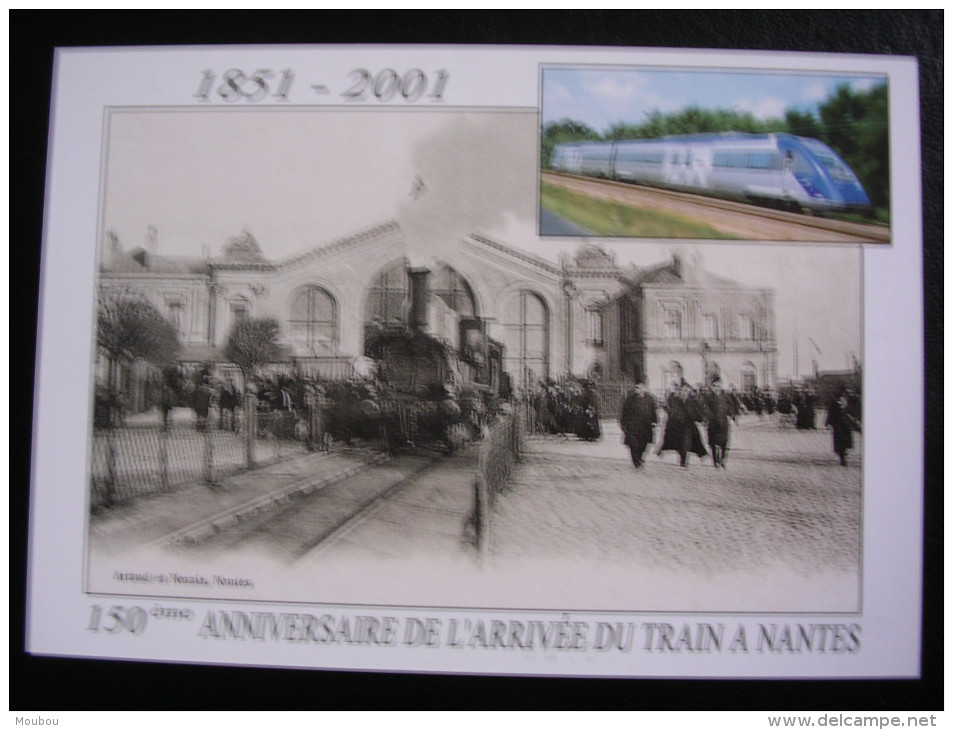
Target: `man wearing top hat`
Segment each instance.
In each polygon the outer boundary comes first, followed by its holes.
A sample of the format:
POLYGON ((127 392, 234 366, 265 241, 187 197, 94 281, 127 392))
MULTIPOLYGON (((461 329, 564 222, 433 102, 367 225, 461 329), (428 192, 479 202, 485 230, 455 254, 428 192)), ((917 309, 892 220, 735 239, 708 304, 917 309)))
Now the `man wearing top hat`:
POLYGON ((704 420, 703 409, 690 385, 683 379, 679 387, 671 392, 667 400, 666 407, 668 412, 663 441, 657 451, 658 455, 667 450, 673 450, 678 452, 681 466, 688 467, 687 455, 690 451, 701 457, 708 455, 695 422, 704 420))
POLYGON ((644 453, 647 447, 654 439, 654 427, 657 422, 657 402, 654 396, 646 389, 644 380, 640 379, 636 385, 635 391, 627 397, 623 404, 620 417, 620 423, 624 436, 624 443, 629 447, 633 463, 636 468, 644 468, 644 453))
POLYGON ((729 419, 737 415, 727 392, 722 388, 720 376, 716 375, 712 378, 711 387, 705 391, 703 398, 706 413, 708 444, 712 454, 714 468, 725 468, 725 462, 728 445, 729 429, 729 419))
POLYGON ((861 422, 852 415, 848 406, 848 395, 846 389, 842 388, 829 406, 825 425, 831 428, 833 437, 833 451, 838 455, 841 466, 847 466, 847 451, 853 448, 853 431, 861 432, 861 422))

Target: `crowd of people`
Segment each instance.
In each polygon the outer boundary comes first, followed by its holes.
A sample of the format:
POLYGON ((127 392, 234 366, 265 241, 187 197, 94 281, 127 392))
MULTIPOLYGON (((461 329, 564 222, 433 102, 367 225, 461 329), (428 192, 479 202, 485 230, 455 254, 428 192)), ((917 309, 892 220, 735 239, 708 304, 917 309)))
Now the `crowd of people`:
MULTIPOLYGON (((806 430, 816 429, 817 397, 813 391, 801 388, 783 392, 777 398, 756 389, 740 395, 734 388, 724 390, 719 376, 715 376, 708 388, 692 388, 684 379, 670 391, 663 406, 666 415, 664 431, 655 453, 660 455, 667 451, 676 451, 681 466, 688 467, 688 454, 706 457, 710 448, 714 468, 725 468, 729 445, 730 424, 744 413, 769 414, 776 412, 793 417, 796 428, 806 430), (703 423, 707 431, 707 450, 698 425, 703 423)), ((638 383, 634 392, 625 400, 620 417, 620 424, 635 467, 642 469, 647 446, 655 441, 655 428, 658 421, 659 404, 643 383, 638 383)), ((825 425, 832 430, 834 452, 838 455, 841 465, 847 466, 846 454, 853 446, 853 433, 861 430, 859 396, 842 387, 828 406, 825 425)))
POLYGON ((458 426, 459 436, 466 432, 468 438, 477 438, 484 427, 500 410, 499 400, 482 387, 470 384, 452 387, 445 384, 434 384, 415 399, 402 398, 386 382, 358 377, 325 379, 282 373, 251 376, 244 382, 228 374, 216 373, 207 367, 188 371, 169 369, 155 385, 151 400, 158 408, 164 428, 168 426, 173 408, 189 407, 193 412, 195 427, 201 431, 213 428, 238 432, 242 429, 242 415, 249 395, 254 396, 258 434, 302 441, 313 447, 327 448, 331 440, 350 444, 353 439, 385 440, 389 446, 410 440, 446 441, 448 426, 458 426))
POLYGON ((253 376, 244 383, 244 389, 231 374, 213 374, 209 367, 188 372, 172 367, 163 373, 161 379, 154 385, 150 399, 158 408, 164 427, 168 427, 173 409, 187 407, 193 411, 197 430, 213 428, 240 432, 242 421, 241 414, 246 406, 246 395, 254 395, 256 408, 260 423, 263 415, 268 416, 269 430, 282 437, 299 437, 308 426, 309 413, 319 402, 325 390, 320 383, 312 379, 296 378, 287 375, 253 376))
MULTIPOLYGON (((370 422, 386 398, 381 385, 365 381, 327 381, 284 374, 251 377, 242 388, 231 375, 214 375, 207 367, 190 372, 169 369, 157 383, 152 396, 166 427, 173 407, 189 406, 194 412, 196 427, 240 431, 246 394, 254 394, 259 417, 266 416, 267 429, 275 435, 314 443, 331 437, 348 440, 370 422)), ((710 454, 714 468, 725 468, 729 449, 730 423, 743 414, 769 415, 776 413, 799 430, 817 430, 818 394, 806 387, 790 387, 775 394, 755 388, 740 393, 732 386, 726 390, 716 375, 708 387, 693 387, 683 380, 670 390, 661 403, 640 381, 624 401, 619 420, 635 468, 643 468, 649 445, 655 443, 660 412, 665 413, 664 427, 654 453, 676 452, 680 464, 687 467, 689 454, 704 458, 710 454), (706 429, 707 440, 702 438, 700 425, 706 429)), ((590 378, 568 377, 557 380, 547 378, 519 396, 527 408, 529 429, 538 434, 572 436, 594 442, 601 438, 598 385, 590 378)), ((827 405, 824 425, 833 432, 833 450, 845 466, 847 452, 853 448, 853 433, 861 430, 860 395, 842 387, 827 405)), ((492 410, 479 397, 460 393, 458 399, 476 436, 492 410)))
MULTIPOLYGON (((756 388, 739 393, 734 387, 724 388, 719 376, 715 376, 707 387, 693 387, 682 379, 661 401, 640 381, 621 408, 620 423, 635 468, 643 468, 649 445, 656 443, 656 427, 665 422, 654 453, 676 452, 680 465, 688 466, 690 453, 700 457, 711 456, 714 468, 726 468, 731 424, 746 413, 763 418, 776 413, 797 429, 814 430, 818 428, 817 410, 821 404, 817 394, 810 388, 790 387, 775 394, 756 388), (707 431, 703 439, 701 428, 707 431)), ((559 380, 547 379, 536 384, 525 397, 529 414, 530 429, 536 433, 551 435, 574 435, 582 440, 595 441, 601 437, 599 402, 596 383, 587 379, 570 377, 559 380)), ((841 389, 830 403, 826 404, 827 416, 824 423, 833 433, 834 451, 846 466, 846 452, 853 447, 853 432, 860 431, 860 400, 856 393, 841 389)))
POLYGON ((601 438, 598 402, 594 383, 591 379, 568 378, 557 381, 549 378, 538 383, 528 394, 527 401, 530 412, 531 430, 543 434, 572 434, 583 440, 594 441, 601 438))
MULTIPOLYGON (((669 450, 677 452, 682 467, 688 466, 688 454, 693 453, 700 457, 708 455, 697 423, 706 424, 708 441, 714 467, 725 468, 728 447, 729 421, 737 418, 744 410, 743 401, 734 389, 726 391, 721 384, 720 378, 715 376, 709 388, 695 389, 683 380, 669 392, 664 408, 667 414, 663 436, 656 450, 657 455, 669 450)), ((630 450, 633 463, 636 468, 643 468, 646 448, 654 441, 655 426, 658 421, 658 402, 641 381, 624 403, 620 419, 625 441, 630 450)))
MULTIPOLYGON (((801 430, 816 430, 818 426, 818 409, 824 407, 827 414, 823 426, 831 429, 834 440, 834 451, 846 466, 846 452, 853 448, 853 433, 861 431, 860 394, 842 387, 829 402, 823 403, 815 391, 809 387, 792 386, 773 393, 755 387, 740 393, 734 386, 724 387, 719 376, 714 376, 708 386, 692 386, 684 380, 676 384, 661 401, 640 381, 624 401, 619 420, 635 468, 643 468, 649 445, 656 442, 656 429, 661 422, 664 426, 655 453, 676 452, 680 465, 687 466, 689 453, 703 458, 710 454, 714 468, 726 468, 731 424, 743 415, 750 414, 763 418, 778 414, 782 424, 801 430), (701 428, 705 429, 707 438, 703 439, 701 428)), ((581 440, 596 441, 601 437, 598 385, 591 379, 569 377, 558 380, 542 380, 520 397, 526 404, 530 432, 548 435, 574 435, 581 440)))

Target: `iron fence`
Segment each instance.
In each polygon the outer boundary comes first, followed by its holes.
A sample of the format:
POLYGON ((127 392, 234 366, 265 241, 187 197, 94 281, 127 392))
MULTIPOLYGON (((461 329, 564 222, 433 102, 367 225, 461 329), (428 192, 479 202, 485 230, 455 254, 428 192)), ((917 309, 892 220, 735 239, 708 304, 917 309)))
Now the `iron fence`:
POLYGON ((215 483, 230 474, 258 464, 264 464, 302 452, 306 445, 300 438, 300 431, 292 414, 290 427, 284 414, 252 412, 257 416, 251 425, 253 438, 249 440, 247 419, 241 418, 241 426, 238 430, 214 428, 217 419, 211 419, 206 423, 135 426, 104 429, 94 429, 90 462, 91 508, 127 503, 137 498, 168 491, 182 484, 197 480, 215 483))
POLYGON ((523 427, 528 418, 524 408, 517 408, 515 411, 503 417, 490 427, 479 450, 478 463, 474 483, 474 507, 472 519, 475 527, 476 540, 478 549, 483 556, 489 551, 491 509, 497 494, 503 491, 514 466, 519 461, 523 448, 523 427))
POLYGON ((298 376, 326 380, 345 380, 354 376, 353 358, 342 356, 329 356, 317 357, 299 357, 294 359, 293 370, 298 376))
POLYGON ((630 383, 620 382, 611 383, 609 382, 604 382, 599 384, 597 392, 599 400, 598 405, 600 416, 602 418, 618 418, 625 400, 635 389, 635 385, 630 383))

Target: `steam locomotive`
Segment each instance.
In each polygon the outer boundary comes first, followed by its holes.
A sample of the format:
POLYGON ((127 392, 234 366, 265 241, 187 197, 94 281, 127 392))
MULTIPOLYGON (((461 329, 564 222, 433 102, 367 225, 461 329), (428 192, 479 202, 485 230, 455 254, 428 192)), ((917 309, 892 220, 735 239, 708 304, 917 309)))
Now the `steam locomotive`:
POLYGON ((552 170, 723 197, 744 198, 754 202, 816 213, 846 210, 868 212, 872 205, 858 177, 833 150, 821 141, 782 133, 750 134, 730 133, 667 136, 656 140, 637 140, 559 144, 555 146, 551 158, 552 170))
POLYGON ((405 322, 370 328, 365 333, 365 356, 376 364, 376 377, 356 397, 361 402, 350 404, 347 398, 331 416, 333 422, 347 422, 364 437, 380 435, 389 451, 404 445, 442 445, 451 454, 463 436, 475 436, 497 408, 500 396, 507 397, 508 379, 503 369, 503 346, 487 336, 484 320, 477 317, 460 317, 437 297, 427 291, 427 269, 409 269, 409 310, 405 322))

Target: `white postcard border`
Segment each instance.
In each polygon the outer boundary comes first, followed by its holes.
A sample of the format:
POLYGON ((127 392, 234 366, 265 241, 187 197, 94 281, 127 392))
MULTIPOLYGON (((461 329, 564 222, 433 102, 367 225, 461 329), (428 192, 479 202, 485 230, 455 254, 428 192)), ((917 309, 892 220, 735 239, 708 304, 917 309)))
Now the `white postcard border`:
MULTIPOLYGON (((920 648, 923 451, 922 415, 923 373, 919 129, 916 63, 912 59, 782 53, 600 49, 403 47, 155 49, 59 50, 54 81, 40 301, 30 532, 27 649, 39 654, 232 664, 446 672, 626 676, 915 677, 919 673, 920 648), (352 68, 448 68, 451 74, 446 103, 461 107, 536 107, 539 65, 568 63, 644 65, 886 73, 889 77, 893 245, 864 248, 865 393, 876 394, 865 403, 863 609, 860 617, 842 620, 862 624, 862 650, 856 654, 795 656, 753 655, 651 655, 640 652, 454 650, 446 646, 326 647, 272 643, 212 642, 197 637, 196 623, 153 622, 144 636, 106 636, 86 631, 91 603, 105 603, 82 592, 90 370, 88 361, 99 227, 101 147, 104 108, 114 106, 176 106, 201 103, 192 98, 203 68, 295 68, 297 78, 345 79, 352 68)), ((453 618, 498 618, 477 610, 383 609, 341 610, 350 615, 396 616, 404 627, 409 619, 439 618, 445 628, 453 618)), ((201 613, 229 605, 218 601, 176 601, 201 613)), ((573 613, 567 623, 617 621, 618 617, 573 613)), ((556 606, 552 612, 522 613, 528 620, 563 621, 556 606)), ((711 622, 756 625, 755 617, 712 616, 711 622)), ((287 607, 283 611, 318 612, 313 606, 287 607)), ((259 604, 261 611, 278 612, 272 604, 259 604)), ((679 615, 656 618, 680 623, 679 615)))

